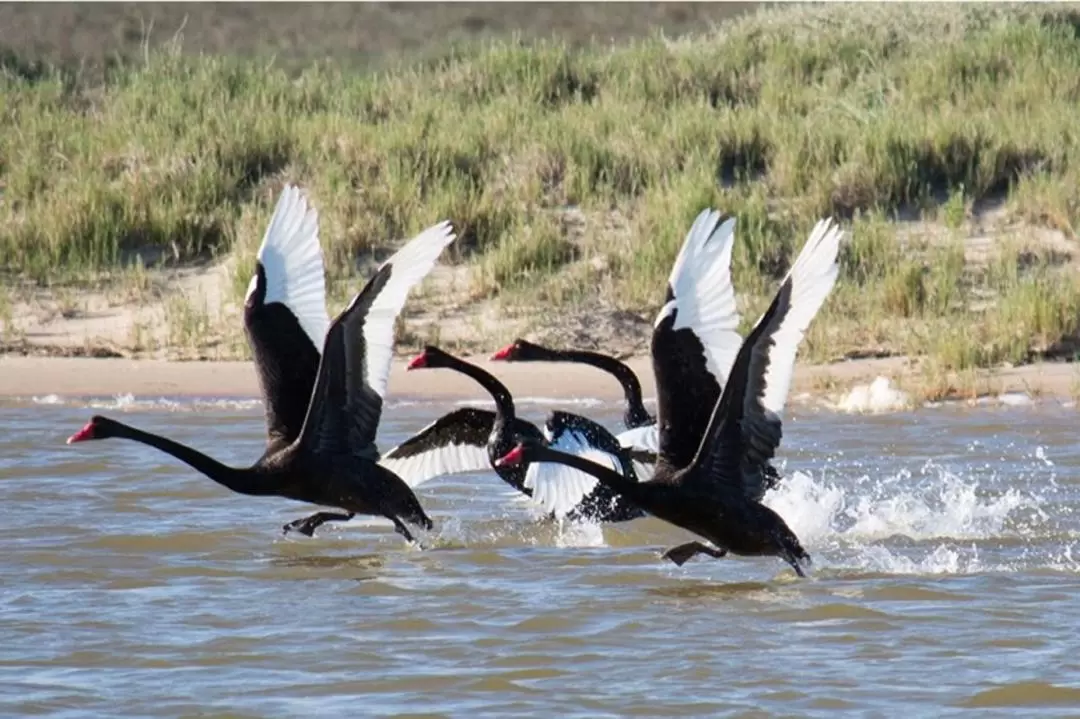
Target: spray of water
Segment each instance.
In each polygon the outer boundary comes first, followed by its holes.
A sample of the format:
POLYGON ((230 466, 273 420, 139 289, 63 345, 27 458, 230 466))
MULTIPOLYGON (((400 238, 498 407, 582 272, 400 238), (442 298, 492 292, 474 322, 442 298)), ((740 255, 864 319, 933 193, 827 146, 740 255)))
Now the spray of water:
POLYGON ((1071 539, 1071 533, 1061 533, 1044 507, 1055 502, 1058 488, 1045 469, 1053 464, 1040 446, 1031 456, 1040 466, 1029 482, 1012 482, 1004 489, 991 468, 965 476, 929 461, 916 472, 903 468, 886 477, 874 477, 868 473, 851 480, 825 466, 816 478, 803 471, 792 472, 779 487, 766 496, 765 503, 783 516, 813 555, 818 566, 900 574, 968 573, 978 571, 1014 571, 1023 566, 1075 566, 1071 558, 1071 543, 1049 552, 1046 543, 1054 538, 1071 539), (1008 557, 989 564, 983 556, 1008 557), (986 551, 1014 547, 1016 551, 986 551))

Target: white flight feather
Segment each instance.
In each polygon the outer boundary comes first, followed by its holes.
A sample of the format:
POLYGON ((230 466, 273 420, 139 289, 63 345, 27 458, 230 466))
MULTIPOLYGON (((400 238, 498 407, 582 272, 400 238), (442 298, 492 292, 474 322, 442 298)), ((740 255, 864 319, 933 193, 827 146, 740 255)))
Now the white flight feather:
POLYGON ((363 330, 365 345, 364 377, 366 382, 380 397, 384 397, 392 358, 395 322, 404 305, 410 290, 428 275, 441 253, 456 237, 449 221, 444 221, 425 230, 407 243, 381 266, 392 265, 391 276, 373 301, 366 315, 363 330))
POLYGON ((655 472, 655 465, 646 464, 636 460, 631 460, 634 471, 638 481, 643 482, 651 480, 655 472))
MULTIPOLYGON (((659 433, 658 426, 654 424, 626 430, 615 436, 622 447, 659 453, 659 433)), ((646 481, 654 475, 655 465, 644 463, 632 458, 632 464, 638 481, 646 481)))
POLYGON ((658 427, 654 422, 653 424, 623 431, 615 436, 622 447, 632 448, 655 452, 659 452, 659 434, 658 427))
MULTIPOLYGON (((287 306, 321 355, 330 320, 326 311, 323 255, 319 241, 317 211, 313 208, 309 208, 306 197, 296 186, 286 185, 282 192, 257 254, 257 259, 264 269, 266 281, 265 304, 277 302, 287 306)), ((248 289, 248 297, 256 289, 257 277, 253 276, 248 289)))
POLYGON ((440 476, 478 472, 492 469, 486 447, 463 443, 452 443, 432 448, 409 457, 391 458, 383 457, 379 463, 393 472, 410 486, 414 487, 440 476))
MULTIPOLYGON (((553 513, 556 518, 563 518, 583 501, 596 487, 598 480, 588 473, 557 463, 532 462, 527 469, 524 486, 533 491, 533 501, 538 504, 544 513, 553 513)), ((577 455, 618 472, 622 472, 617 458, 590 445, 582 433, 569 429, 562 432, 558 438, 552 438, 547 427, 543 430, 552 448, 570 454, 577 455)))
POLYGON ((765 375, 760 380, 764 386, 763 393, 759 388, 748 395, 761 393, 762 406, 768 411, 780 415, 783 411, 793 375, 796 353, 808 327, 835 285, 839 270, 837 259, 840 241, 844 233, 830 218, 818 222, 785 279, 791 278, 792 286, 789 309, 769 335, 772 343, 759 342, 753 349, 754 355, 767 354, 765 375))
POLYGON ((742 342, 737 330, 739 319, 730 272, 730 265, 736 219, 732 217, 719 224, 721 216, 718 211, 706 209, 699 214, 688 233, 670 273, 668 283, 675 297, 663 306, 657 316, 654 326, 658 324, 674 310, 678 310, 673 329, 689 328, 698 338, 705 349, 707 366, 722 389, 742 342))

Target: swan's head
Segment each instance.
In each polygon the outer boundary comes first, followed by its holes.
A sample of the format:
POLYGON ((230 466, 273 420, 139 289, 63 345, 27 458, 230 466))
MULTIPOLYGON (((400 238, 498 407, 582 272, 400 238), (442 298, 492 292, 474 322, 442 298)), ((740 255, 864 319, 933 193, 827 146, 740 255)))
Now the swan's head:
POLYGON ((91 440, 95 440, 104 439, 115 436, 113 431, 116 426, 115 422, 105 417, 95 415, 91 419, 84 427, 67 439, 67 444, 91 440))
POLYGON ((558 353, 552 350, 519 338, 512 343, 500 349, 493 354, 490 359, 494 361, 550 361, 557 358, 558 353))
POLYGON ((523 444, 520 443, 503 456, 495 461, 494 465, 497 467, 510 466, 517 466, 525 462, 525 449, 523 444))
POLYGON ((409 362, 406 368, 408 372, 415 369, 445 367, 450 355, 437 347, 428 344, 424 349, 409 362))
POLYGON ((526 465, 532 462, 540 460, 544 454, 545 446, 533 440, 526 439, 519 442, 514 448, 498 459, 494 463, 496 467, 526 465))

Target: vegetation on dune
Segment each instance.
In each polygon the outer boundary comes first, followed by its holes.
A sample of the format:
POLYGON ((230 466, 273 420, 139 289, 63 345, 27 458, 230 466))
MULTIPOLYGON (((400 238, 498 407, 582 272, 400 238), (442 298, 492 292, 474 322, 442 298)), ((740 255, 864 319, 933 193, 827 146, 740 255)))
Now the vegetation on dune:
POLYGON ((237 294, 246 286, 252 255, 283 179, 306 186, 319 210, 334 303, 357 287, 357 264, 441 218, 452 219, 461 237, 449 259, 470 266, 469 301, 498 297, 505 307, 540 313, 538 323, 556 325, 571 310, 612 305, 648 315, 655 310, 675 254, 694 216, 708 204, 739 216, 733 275, 747 325, 754 320, 818 217, 836 214, 850 227, 840 283, 807 337, 810 357, 825 360, 861 351, 929 356, 939 368, 959 370, 1068 352, 1080 318, 1080 286, 1070 253, 1050 249, 1031 233, 975 253, 964 232, 988 205, 1005 221, 1054 230, 1075 241, 1080 188, 1080 12, 1055 6, 882 5, 773 8, 732 22, 708 34, 672 41, 658 38, 610 47, 502 41, 388 72, 355 74, 325 63, 294 73, 237 58, 186 57, 165 47, 142 63, 111 69, 103 85, 83 86, 64 73, 44 72, 11 58, 1 60, 0 113, 8 127, 0 136, 0 266, 42 282, 70 281, 117 269, 136 260, 188 262, 236 253, 237 294))

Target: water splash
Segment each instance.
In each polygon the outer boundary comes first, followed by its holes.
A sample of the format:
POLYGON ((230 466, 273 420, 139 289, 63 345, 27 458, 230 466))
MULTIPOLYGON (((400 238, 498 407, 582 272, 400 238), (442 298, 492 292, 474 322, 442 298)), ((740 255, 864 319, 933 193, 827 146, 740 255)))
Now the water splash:
POLYGON ((194 412, 210 410, 251 410, 262 409, 263 403, 258 399, 247 399, 156 397, 138 398, 129 393, 104 398, 100 397, 64 397, 54 394, 31 397, 32 402, 37 405, 60 406, 111 411, 149 411, 194 412))
POLYGON ((850 413, 880 413, 907 410, 911 405, 911 399, 906 393, 893 387, 889 379, 883 376, 878 376, 870 385, 855 385, 834 407, 835 411, 850 413))
POLYGON ((557 523, 558 531, 555 538, 555 546, 562 548, 573 547, 577 548, 586 547, 607 547, 603 532, 603 528, 601 524, 591 522, 559 520, 557 523))
MULTIPOLYGON (((979 479, 962 476, 929 461, 916 474, 904 468, 882 479, 864 475, 848 482, 830 477, 831 469, 826 467, 817 478, 798 470, 789 475, 781 485, 766 496, 764 503, 781 514, 811 552, 822 557, 823 564, 902 574, 965 573, 987 570, 978 554, 978 543, 994 539, 1020 544, 1033 540, 1035 534, 1046 534, 1049 516, 1043 508, 1047 498, 1041 493, 1012 486, 1002 492, 984 489, 979 479)), ((1040 461, 1049 461, 1036 450, 1035 455, 1040 461)))

